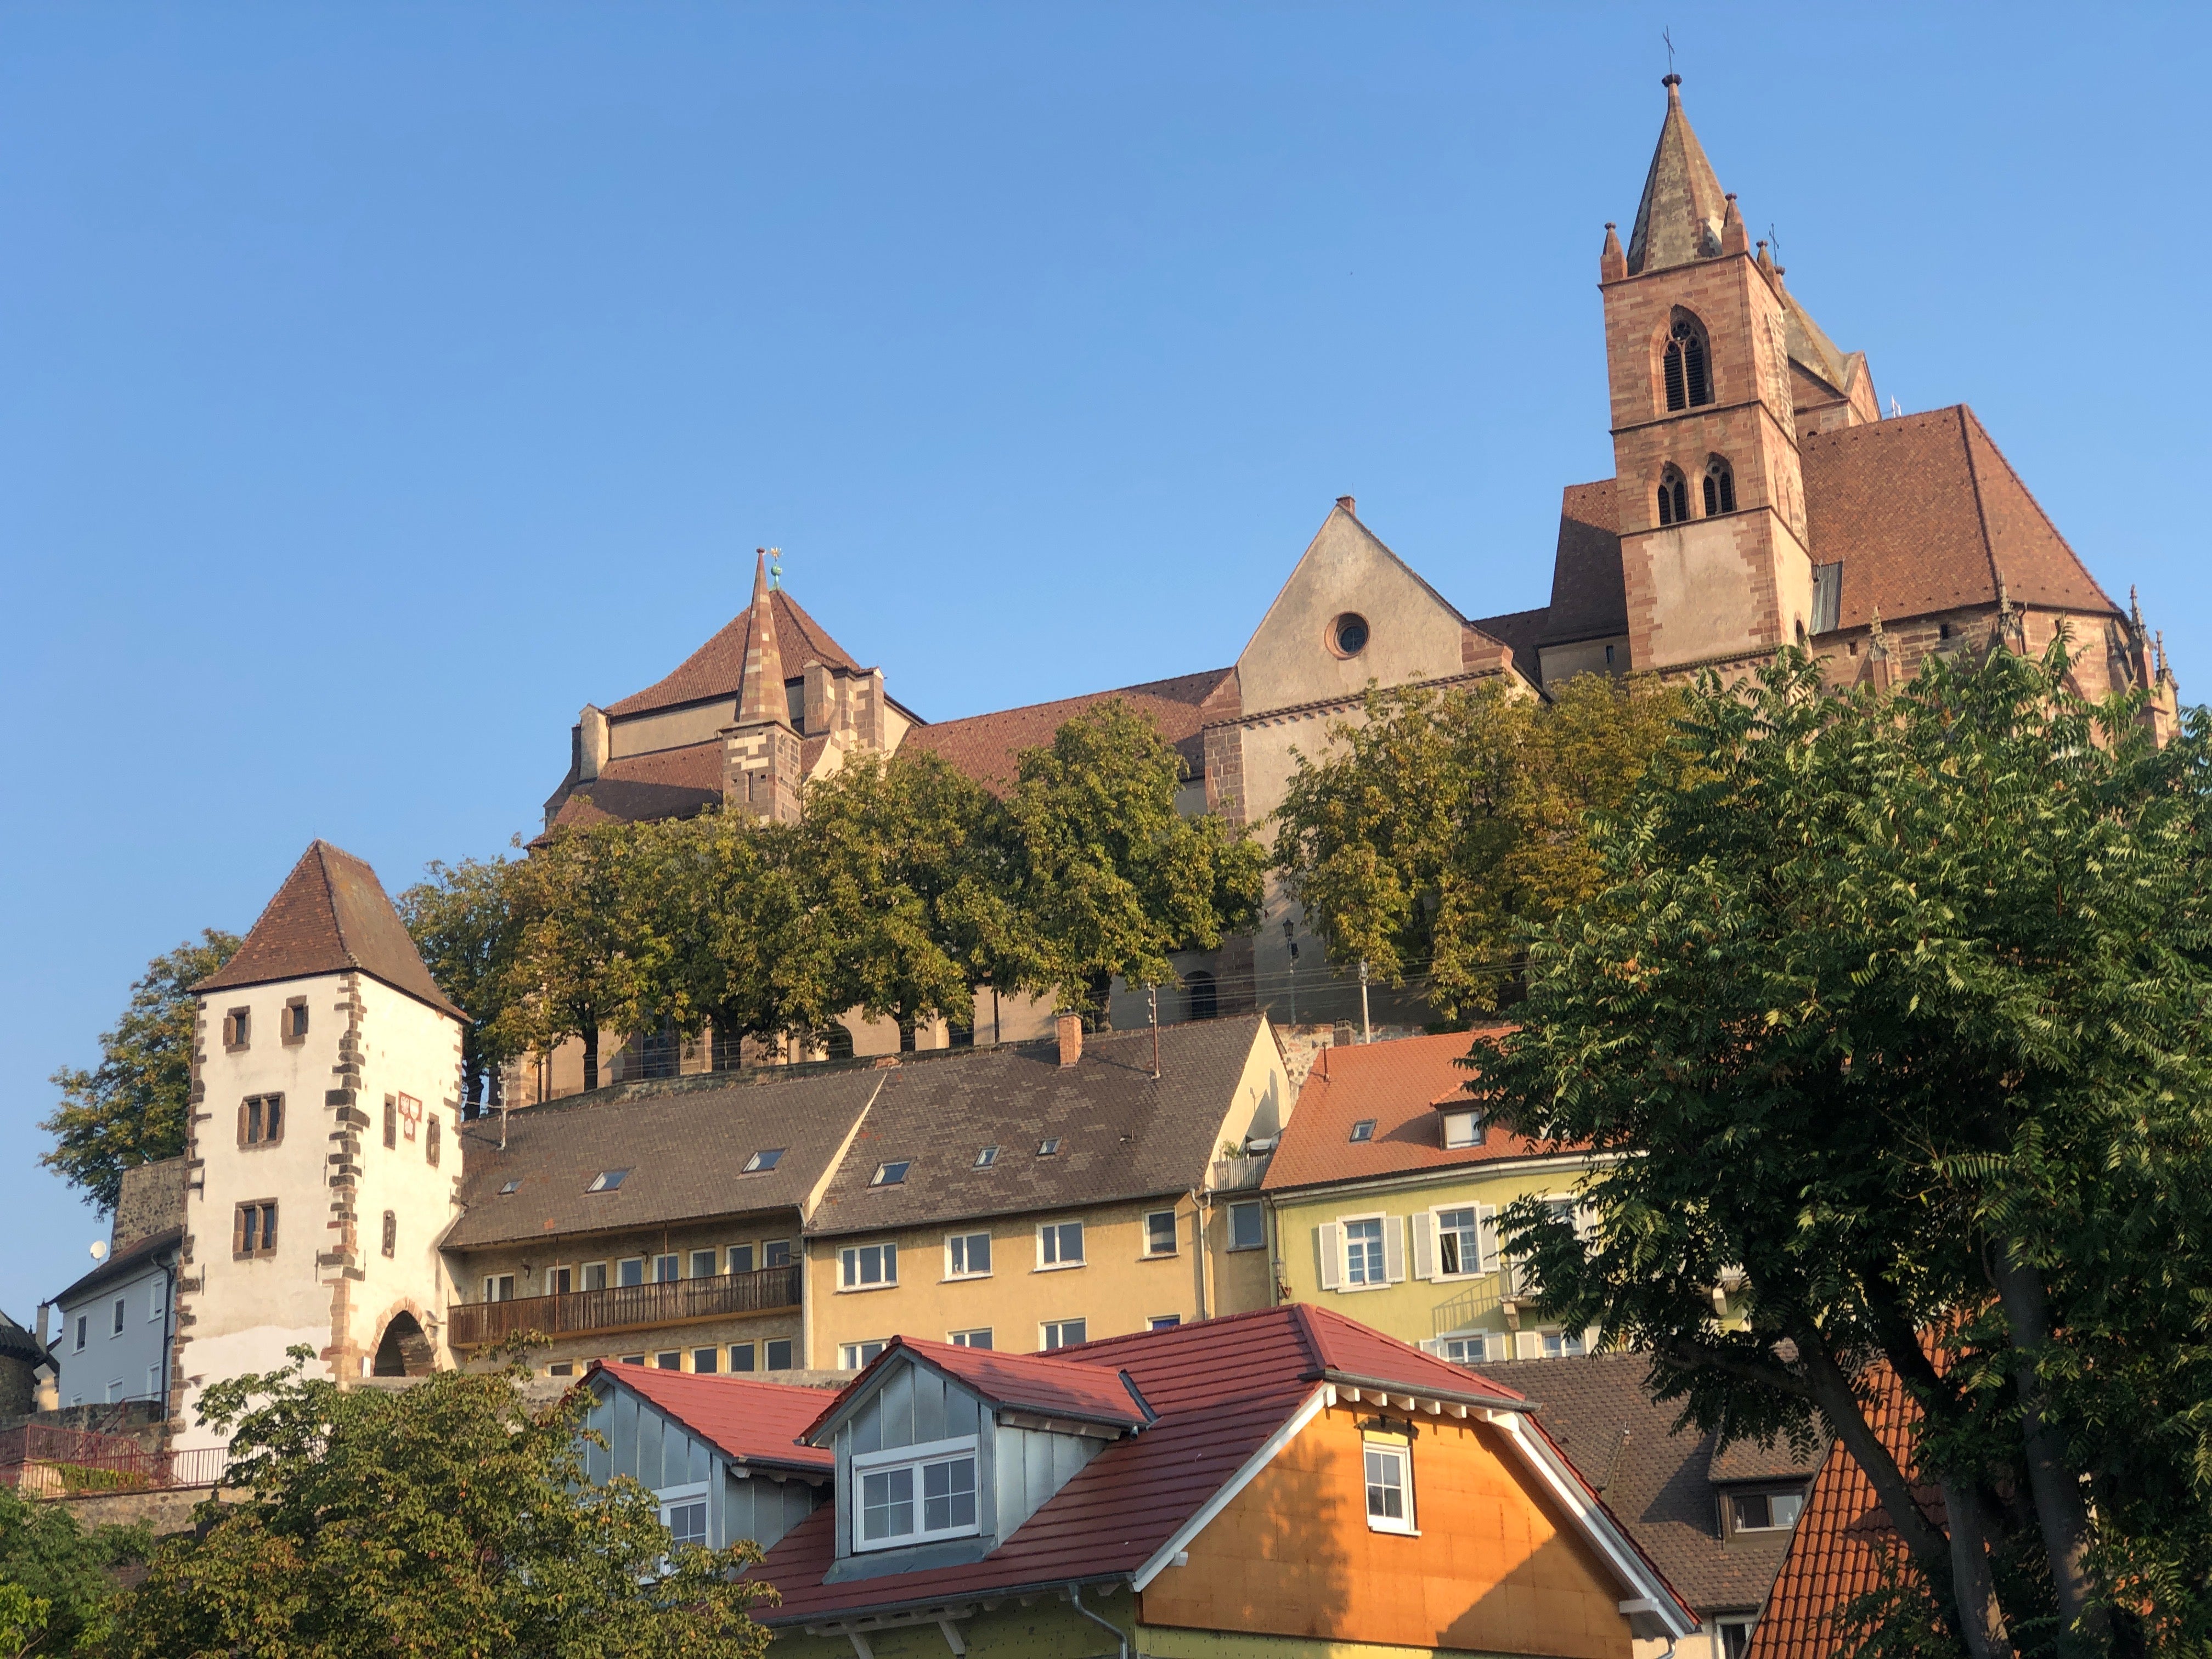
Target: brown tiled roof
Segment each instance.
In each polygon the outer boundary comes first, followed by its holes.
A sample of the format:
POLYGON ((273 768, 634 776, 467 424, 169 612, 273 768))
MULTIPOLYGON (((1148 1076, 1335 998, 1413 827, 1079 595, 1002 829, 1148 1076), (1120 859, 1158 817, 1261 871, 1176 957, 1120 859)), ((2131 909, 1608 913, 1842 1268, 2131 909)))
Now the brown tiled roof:
POLYGON ((825 1473, 835 1465, 833 1453, 801 1443, 799 1438, 833 1396, 821 1389, 716 1374, 699 1374, 595 1361, 586 1375, 633 1391, 741 1465, 779 1467, 813 1473, 825 1473))
MULTIPOLYGON (((662 680, 606 708, 608 716, 619 718, 723 696, 735 696, 739 692, 749 640, 751 608, 750 605, 662 680)), ((785 591, 773 592, 772 614, 781 659, 787 669, 797 671, 811 659, 858 672, 861 667, 785 591)))
POLYGON ((1475 1037, 1464 1031, 1321 1049, 1274 1155, 1262 1187, 1271 1192, 1370 1179, 1379 1176, 1545 1155, 1550 1148, 1492 1125, 1479 1146, 1447 1150, 1442 1144, 1437 1101, 1459 1098, 1462 1087, 1475 1075, 1455 1064, 1468 1054, 1475 1037), (1353 1124, 1373 1119, 1372 1139, 1355 1143, 1349 1139, 1353 1124))
POLYGON ((552 1103, 509 1112, 503 1152, 498 1116, 483 1118, 464 1126, 463 1213, 445 1241, 449 1249, 650 1226, 775 1209, 804 1210, 854 1123, 890 1072, 866 1068, 785 1079, 769 1069, 718 1088, 680 1087, 653 1094, 552 1103), (615 1191, 586 1192, 596 1175, 617 1168, 629 1172, 615 1191), (756 1152, 784 1149, 774 1170, 747 1174, 744 1168, 756 1152), (510 1181, 520 1182, 517 1191, 502 1196, 500 1188, 510 1181))
POLYGON ((1020 750, 1049 745, 1060 726, 1091 708, 1115 697, 1152 719, 1164 739, 1182 754, 1194 778, 1204 772, 1200 726, 1212 712, 1204 706, 1233 684, 1234 669, 1221 669, 920 726, 909 731, 902 745, 936 752, 963 774, 1001 791, 1013 782, 1020 750))
POLYGON ((206 992, 346 971, 361 971, 458 1019, 466 1019, 436 986, 374 871, 365 861, 317 839, 300 860, 232 957, 217 971, 191 988, 206 992))
POLYGON ((2045 514, 1969 408, 1962 404, 1808 436, 1802 450, 1810 538, 1815 561, 1844 562, 1839 626, 1865 626, 1877 608, 1886 620, 1996 602, 1999 572, 2014 603, 2117 615, 2117 608, 2045 514))
POLYGON ((1470 629, 1504 645, 1511 651, 1514 669, 1533 683, 1538 677, 1539 662, 1538 647, 1549 613, 1544 607, 1480 618, 1467 625, 1470 629))
POLYGON ((1255 1042, 1273 1041, 1262 1015, 1163 1026, 1158 1034, 1162 1076, 1152 1076, 1152 1037, 1148 1030, 1087 1035, 1077 1065, 1061 1067, 1055 1042, 1026 1043, 906 1066, 884 1073, 884 1085, 808 1227, 810 1236, 836 1235, 1179 1194, 1203 1183, 1218 1146, 1218 1136, 1255 1042), (905 1179, 896 1185, 871 1185, 879 1164, 908 1162, 905 1179), (975 1167, 978 1151, 992 1145, 1001 1150, 990 1167, 975 1167), (1039 1157, 1036 1147, 1048 1137, 1060 1143, 1054 1154, 1039 1157))
POLYGON ((1678 82, 1667 86, 1668 108, 1638 206, 1626 252, 1627 270, 1632 274, 1669 268, 1718 254, 1726 203, 1721 187, 1682 107, 1678 82))
POLYGON ((1123 1371, 1067 1358, 1066 1350, 1049 1354, 1023 1354, 963 1346, 899 1335, 805 1429, 809 1440, 819 1440, 840 1412, 841 1402, 854 1400, 902 1352, 954 1377, 991 1406, 1127 1430, 1146 1427, 1152 1419, 1123 1371))
MULTIPOLYGON (((1745 1659, 1827 1659, 1842 1650, 1844 1634, 1835 1625, 1836 1616, 1858 1597, 1881 1586, 1886 1557, 1901 1570, 1905 1550, 1863 1468, 1839 1447, 1831 1453, 1814 1482, 1766 1607, 1753 1635, 1745 1659)), ((1912 1426, 1918 1413, 1886 1364, 1868 1378, 1870 1427, 1902 1467, 1911 1468, 1914 1448, 1912 1426)), ((1931 1488, 1915 1488, 1915 1499, 1938 1526, 1944 1524, 1940 1493, 1931 1488)))
MULTIPOLYGON (((1713 1437, 1692 1430, 1675 1431, 1678 1406, 1655 1404, 1645 1391, 1648 1358, 1633 1352, 1476 1364, 1475 1374, 1522 1392, 1532 1401, 1538 1419, 1668 1579, 1701 1615, 1756 1609, 1764 1601, 1789 1548, 1788 1534, 1745 1534, 1723 1541, 1719 1523, 1718 1465, 1739 1449, 1712 1455, 1713 1437)), ((1771 1477, 1804 1479, 1819 1467, 1820 1458, 1799 1459, 1780 1444, 1771 1449, 1742 1448, 1771 1477)))
POLYGON ((611 820, 633 822, 690 816, 722 800, 724 753, 720 738, 704 742, 608 761, 595 781, 568 784, 569 793, 553 819, 553 828, 578 827, 611 820))
POLYGON ((1565 643, 1626 634, 1627 619, 1613 479, 1565 487, 1563 495, 1551 601, 1540 634, 1544 643, 1565 643))

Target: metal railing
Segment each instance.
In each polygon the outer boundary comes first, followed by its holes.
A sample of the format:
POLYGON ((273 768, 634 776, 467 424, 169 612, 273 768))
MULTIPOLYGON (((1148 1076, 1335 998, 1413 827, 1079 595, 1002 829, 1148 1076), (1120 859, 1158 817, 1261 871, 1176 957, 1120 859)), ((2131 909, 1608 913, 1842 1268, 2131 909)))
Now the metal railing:
POLYGON ((1212 1164, 1211 1188, 1217 1193, 1254 1189, 1261 1185, 1270 1165, 1272 1154, 1263 1153, 1239 1158, 1216 1158, 1212 1164))
POLYGON ((208 1486, 216 1483, 228 1468, 228 1448, 217 1445, 179 1452, 150 1449, 135 1438, 38 1425, 27 1425, 0 1432, 0 1483, 37 1499, 106 1492, 208 1486))
POLYGON ((455 1348, 473 1348, 530 1331, 550 1336, 605 1333, 692 1323, 720 1317, 795 1309, 800 1301, 800 1267, 796 1264, 751 1272, 563 1293, 504 1301, 453 1304, 448 1308, 447 1340, 455 1348))

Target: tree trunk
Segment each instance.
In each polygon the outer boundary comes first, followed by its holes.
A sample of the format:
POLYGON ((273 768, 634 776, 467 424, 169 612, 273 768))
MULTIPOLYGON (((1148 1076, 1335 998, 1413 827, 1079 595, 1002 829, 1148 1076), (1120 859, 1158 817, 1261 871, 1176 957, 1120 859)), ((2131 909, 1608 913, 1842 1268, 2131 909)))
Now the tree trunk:
POLYGON ((1112 1030, 1110 1006, 1113 975, 1106 973, 1091 975, 1088 987, 1095 1011, 1094 1030, 1102 1032, 1112 1030))
POLYGON ((1987 1545, 1989 1530, 1980 1497, 1970 1482, 1946 1478, 1941 1485, 1946 1507, 1954 1601, 1959 1629, 1975 1659, 2009 1659, 2013 1652, 1991 1571, 1987 1545))
POLYGON ((599 1087, 599 1030, 595 1021, 585 1021, 580 1034, 584 1045, 583 1068, 583 1087, 587 1092, 599 1087))
POLYGON ((897 1016, 896 1021, 899 1033, 899 1052, 903 1054, 916 1052, 916 1019, 915 1016, 902 1012, 897 1016))
POLYGON ((2109 1620, 2090 1604, 2094 1591, 2087 1565, 2091 1528, 2081 1484, 2066 1465, 2060 1436, 2044 1418, 2045 1395, 2037 1370, 2038 1355, 2050 1340, 2050 1315, 2040 1273, 2002 1246, 1996 1262, 1996 1285, 2008 1327, 2014 1379, 2021 1403, 2022 1438, 2034 1505, 2062 1615, 2101 1652, 2110 1648, 2109 1620))

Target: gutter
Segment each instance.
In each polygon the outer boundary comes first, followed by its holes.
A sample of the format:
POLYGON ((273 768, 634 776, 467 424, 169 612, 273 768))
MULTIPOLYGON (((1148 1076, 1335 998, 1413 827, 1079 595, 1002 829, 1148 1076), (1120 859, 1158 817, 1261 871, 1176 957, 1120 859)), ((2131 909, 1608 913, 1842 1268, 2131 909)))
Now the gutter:
POLYGON ((1080 1583, 1070 1585, 1067 1594, 1072 1607, 1082 1617, 1109 1632, 1116 1640, 1119 1659, 1128 1659, 1129 1651, 1127 1638, 1119 1626, 1085 1607, 1080 1599, 1080 1583))

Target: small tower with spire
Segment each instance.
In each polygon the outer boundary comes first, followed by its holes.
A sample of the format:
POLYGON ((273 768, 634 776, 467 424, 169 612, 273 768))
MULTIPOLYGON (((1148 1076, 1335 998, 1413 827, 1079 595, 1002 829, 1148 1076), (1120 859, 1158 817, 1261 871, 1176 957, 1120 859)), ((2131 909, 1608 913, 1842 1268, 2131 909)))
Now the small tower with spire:
POLYGON ((775 822, 796 822, 799 815, 799 785, 803 772, 803 748, 792 717, 775 616, 775 591, 770 584, 767 549, 757 550, 757 570, 746 627, 736 720, 720 733, 723 744, 723 792, 725 805, 775 822))

